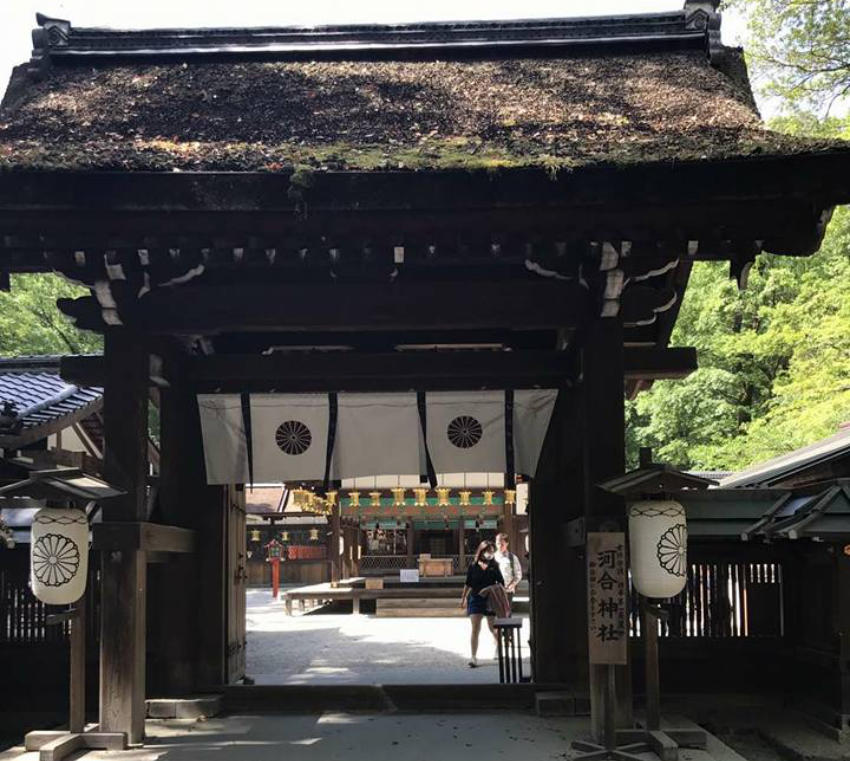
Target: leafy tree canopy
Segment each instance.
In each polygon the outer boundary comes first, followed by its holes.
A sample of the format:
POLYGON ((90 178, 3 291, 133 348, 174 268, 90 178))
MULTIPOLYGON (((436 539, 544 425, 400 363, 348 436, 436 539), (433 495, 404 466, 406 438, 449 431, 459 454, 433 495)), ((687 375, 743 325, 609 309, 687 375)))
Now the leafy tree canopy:
POLYGON ((764 94, 779 96, 787 109, 815 110, 823 114, 850 95, 850 4, 845 0, 731 0, 726 4, 744 11, 747 18, 749 35, 746 47, 751 66, 764 94))
POLYGON ((93 353, 102 351, 102 341, 99 335, 78 330, 56 307, 56 299, 66 297, 75 297, 88 294, 88 290, 72 284, 53 274, 25 274, 12 276, 12 287, 9 293, 0 292, 0 356, 15 356, 37 354, 93 353))
POLYGON ((839 424, 850 418, 850 207, 837 209, 819 253, 801 259, 760 254, 752 269, 747 289, 739 292, 724 263, 696 262, 671 341, 672 345, 690 345, 698 348, 700 369, 684 381, 661 381, 627 405, 630 457, 634 462, 638 446, 651 446, 657 459, 684 468, 734 470, 805 445, 835 432, 839 424))

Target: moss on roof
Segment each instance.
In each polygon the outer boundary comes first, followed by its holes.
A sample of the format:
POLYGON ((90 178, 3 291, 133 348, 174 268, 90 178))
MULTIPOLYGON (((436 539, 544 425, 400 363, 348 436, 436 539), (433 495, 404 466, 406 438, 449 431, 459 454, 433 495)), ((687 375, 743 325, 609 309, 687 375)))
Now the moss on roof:
POLYGON ((456 61, 190 62, 166 64, 108 64, 53 67, 42 81, 17 83, 0 115, 0 169, 248 170, 278 171, 298 166, 345 170, 542 166, 553 169, 590 165, 716 159, 814 151, 835 145, 772 133, 762 127, 744 78, 726 76, 698 52, 663 52, 563 58, 456 61))

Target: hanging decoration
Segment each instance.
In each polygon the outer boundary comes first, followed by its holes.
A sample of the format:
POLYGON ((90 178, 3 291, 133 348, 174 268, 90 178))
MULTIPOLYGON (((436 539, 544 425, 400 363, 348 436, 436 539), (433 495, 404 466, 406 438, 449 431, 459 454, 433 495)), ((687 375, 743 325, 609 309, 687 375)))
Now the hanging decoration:
POLYGON ((504 472, 506 465, 505 440, 505 414, 504 391, 484 391, 480 392, 436 392, 426 394, 427 448, 436 473, 484 472, 504 472))
POLYGON ((369 492, 371 502, 371 506, 377 508, 381 508, 381 502, 382 492, 378 491, 369 492))
POLYGON ((436 491, 438 498, 438 507, 446 507, 450 506, 450 488, 440 487, 436 489, 436 491))
POLYGON ((494 503, 494 496, 495 492, 492 490, 484 490, 483 493, 483 501, 484 505, 488 506, 492 506, 494 503))
POLYGON ((327 445, 329 425, 329 403, 327 394, 250 394, 250 403, 253 464, 254 477, 257 482, 298 481, 319 481, 324 479, 327 456, 327 445))
POLYGON ((419 417, 416 393, 339 393, 338 398, 338 419, 331 466, 332 477, 339 479, 372 476, 417 473, 420 467, 419 417))
POLYGON ((360 491, 350 491, 348 494, 349 499, 349 503, 351 507, 360 507, 360 491))
POLYGON ((422 487, 414 488, 413 490, 415 497, 415 506, 420 507, 427 507, 428 502, 427 499, 428 488, 422 487))
POLYGON ((202 435, 204 442, 204 454, 207 483, 213 485, 247 483, 249 479, 247 444, 240 394, 217 395, 204 394, 197 397, 202 435))
POLYGON ((504 503, 510 506, 514 505, 516 501, 516 491, 513 489, 506 489, 504 492, 504 503))
POLYGON ((322 481, 327 489, 330 480, 387 475, 422 473, 497 472, 506 473, 506 484, 511 487, 513 471, 533 475, 557 395, 556 390, 514 390, 474 392, 296 394, 198 395, 208 484, 263 482, 322 481))
POLYGON ((396 487, 391 489, 393 496, 393 505, 398 508, 404 507, 406 504, 406 499, 405 497, 406 489, 401 487, 396 487))
POLYGON ((89 527, 85 513, 78 509, 58 508, 41 508, 33 518, 31 532, 30 573, 32 590, 37 599, 50 605, 66 605, 78 601, 85 592, 88 571, 89 527))
POLYGON ((459 496, 459 504, 462 506, 469 506, 471 503, 471 491, 467 490, 462 490, 458 492, 459 496))
POLYGON ((546 433, 548 429, 557 396, 557 389, 534 389, 532 390, 518 390, 514 392, 513 411, 514 467, 516 473, 534 476, 546 433))
POLYGON ((687 530, 685 509, 679 502, 669 501, 643 501, 632 504, 629 509, 630 562, 634 587, 642 595, 649 598, 670 598, 680 593, 685 585, 687 577, 687 530))

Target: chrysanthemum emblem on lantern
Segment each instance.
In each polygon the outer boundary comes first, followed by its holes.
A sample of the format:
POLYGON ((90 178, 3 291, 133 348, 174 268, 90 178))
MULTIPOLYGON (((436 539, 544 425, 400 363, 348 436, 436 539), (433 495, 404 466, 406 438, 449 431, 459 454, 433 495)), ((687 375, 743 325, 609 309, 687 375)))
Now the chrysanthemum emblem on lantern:
POLYGON ((44 603, 58 605, 71 604, 80 599, 85 591, 88 568, 88 550, 89 528, 85 514, 78 509, 42 508, 33 518, 31 538, 31 584, 34 595, 44 603))
POLYGON ((634 503, 629 509, 630 561, 634 586, 641 595, 650 598, 668 598, 679 594, 685 586, 687 574, 687 537, 686 514, 682 505, 674 501, 645 501, 634 503))

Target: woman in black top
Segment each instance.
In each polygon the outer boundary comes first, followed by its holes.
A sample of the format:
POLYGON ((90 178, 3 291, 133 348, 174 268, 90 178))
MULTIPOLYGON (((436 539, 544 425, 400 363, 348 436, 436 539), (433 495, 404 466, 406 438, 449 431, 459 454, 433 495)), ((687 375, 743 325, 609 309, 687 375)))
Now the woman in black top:
POLYGON ((493 613, 487 610, 487 600, 479 594, 482 589, 495 584, 504 585, 504 580, 498 566, 493 559, 495 554, 495 545, 488 541, 482 541, 475 554, 474 560, 467 571, 466 582, 460 603, 461 608, 466 606, 471 623, 471 658, 468 665, 473 668, 478 665, 477 658, 477 652, 482 619, 486 617, 489 628, 495 639, 496 635, 493 625, 493 613))

